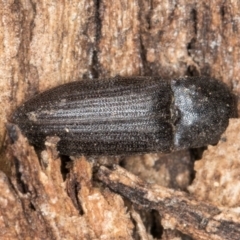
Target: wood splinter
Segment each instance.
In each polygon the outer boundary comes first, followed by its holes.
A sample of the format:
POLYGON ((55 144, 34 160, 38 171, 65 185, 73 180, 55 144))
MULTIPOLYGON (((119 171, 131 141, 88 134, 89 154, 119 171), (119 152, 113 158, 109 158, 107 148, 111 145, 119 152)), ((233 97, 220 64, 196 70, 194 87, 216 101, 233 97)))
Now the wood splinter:
POLYGON ((158 210, 162 218, 162 224, 165 229, 176 229, 197 239, 227 239, 238 240, 240 235, 240 224, 224 218, 224 210, 210 204, 197 201, 186 194, 182 192, 162 187, 158 185, 150 185, 145 183, 137 177, 117 165, 113 171, 107 168, 102 166, 97 173, 98 178, 111 189, 127 198, 134 203, 142 206, 146 208, 158 210))

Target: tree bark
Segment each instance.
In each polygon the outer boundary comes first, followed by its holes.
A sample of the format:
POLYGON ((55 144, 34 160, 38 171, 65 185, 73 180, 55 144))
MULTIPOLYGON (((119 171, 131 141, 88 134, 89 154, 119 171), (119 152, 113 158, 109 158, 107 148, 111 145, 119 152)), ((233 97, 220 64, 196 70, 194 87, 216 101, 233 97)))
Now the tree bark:
MULTIPOLYGON (((229 149, 226 154, 222 154, 222 147, 227 148, 222 141, 218 147, 209 149, 213 156, 206 155, 207 161, 199 161, 195 166, 197 173, 192 186, 193 166, 189 152, 166 156, 156 154, 128 157, 124 159, 102 157, 96 160, 82 158, 70 162, 59 158, 54 147, 54 140, 50 139, 46 150, 37 155, 18 131, 14 130, 19 140, 7 135, 6 124, 11 122, 11 115, 16 107, 35 94, 64 83, 85 78, 94 78, 116 76, 157 75, 167 79, 187 75, 207 75, 225 82, 238 97, 240 90, 240 67, 239 63, 240 49, 239 29, 240 5, 239 1, 189 1, 185 0, 175 1, 135 1, 120 0, 114 1, 100 0, 88 1, 83 0, 61 1, 19 1, 0 1, 0 90, 0 169, 4 171, 0 173, 1 192, 0 197, 0 237, 6 239, 25 239, 29 237, 41 239, 140 239, 183 237, 185 233, 195 239, 239 239, 237 230, 240 219, 236 214, 230 215, 234 208, 239 207, 239 191, 236 182, 238 165, 237 144, 237 130, 229 130, 227 141, 229 149), (136 195, 140 187, 150 187, 145 183, 158 184, 158 189, 167 194, 173 188, 185 191, 189 189, 190 193, 186 196, 182 193, 171 192, 169 199, 176 199, 176 204, 185 202, 185 208, 197 210, 199 219, 206 220, 206 212, 187 203, 192 203, 199 207, 204 200, 211 208, 218 209, 215 230, 225 221, 221 233, 213 233, 213 226, 207 228, 205 222, 200 223, 186 227, 185 219, 181 220, 164 208, 168 202, 163 202, 157 206, 144 205, 141 201, 153 201, 136 195), (144 179, 143 186, 134 180, 136 192, 127 193, 111 186, 128 185, 120 182, 123 178, 110 182, 109 178, 114 171, 104 176, 106 169, 99 166, 103 164, 109 166, 119 162, 134 173, 144 179), (210 173, 209 160, 214 170, 210 173), (218 158, 221 158, 220 169, 217 163, 218 158), (234 193, 234 199, 230 196, 234 193)), ((233 128, 238 129, 238 122, 231 122, 233 128)), ((128 177, 129 172, 121 170, 128 177)))

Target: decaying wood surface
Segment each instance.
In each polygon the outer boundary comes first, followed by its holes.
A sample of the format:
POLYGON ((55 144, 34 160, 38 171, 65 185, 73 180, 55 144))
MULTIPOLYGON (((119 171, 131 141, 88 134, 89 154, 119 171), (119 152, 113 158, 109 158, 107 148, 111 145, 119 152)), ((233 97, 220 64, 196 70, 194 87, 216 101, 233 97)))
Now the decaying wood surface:
MULTIPOLYGON (((39 239, 138 239, 151 239, 147 230, 139 214, 134 210, 134 206, 140 206, 146 210, 157 210, 161 217, 161 223, 164 229, 175 229, 196 239, 239 239, 240 233, 240 218, 237 207, 228 208, 214 204, 213 199, 201 201, 194 197, 194 187, 196 191, 196 195, 199 199, 198 186, 192 187, 192 195, 179 191, 144 182, 140 178, 115 164, 110 168, 100 166, 93 161, 89 161, 83 157, 73 159, 63 167, 63 161, 59 158, 55 147, 58 139, 53 137, 48 139, 46 143, 46 150, 42 151, 39 158, 33 148, 23 136, 15 125, 8 125, 10 135, 9 140, 8 158, 12 161, 13 174, 10 179, 2 172, 0 176, 0 183, 2 191, 0 202, 0 213, 1 217, 0 232, 0 237, 6 239, 26 239, 26 237, 35 237, 39 239), (129 209, 123 204, 126 197, 129 201, 129 209), (133 233, 135 224, 137 232, 133 233)), ((239 130, 232 138, 227 135, 240 127, 240 120, 232 120, 223 141, 216 148, 221 148, 221 144, 228 144, 225 149, 230 148, 232 152, 236 150, 231 165, 236 165, 239 160, 239 144, 232 148, 232 142, 240 137, 239 130)), ((226 158, 225 167, 219 168, 218 176, 222 170, 222 178, 226 177, 226 170, 230 176, 230 171, 235 172, 240 169, 225 168, 229 159, 226 158)), ((215 159, 222 155, 222 151, 216 151, 215 159)), ((225 200, 232 198, 227 191, 224 196, 225 200)), ((236 204, 240 201, 235 197, 236 204)), ((205 169, 205 179, 208 174, 205 169)), ((198 182, 203 182, 199 176, 198 182)), ((205 182, 205 188, 210 188, 205 182)))
MULTIPOLYGON (((163 227, 167 229, 176 229, 197 239, 239 239, 240 233, 240 222, 234 222, 224 218, 225 212, 227 213, 229 209, 220 209, 213 205, 198 201, 188 196, 182 192, 161 187, 157 185, 155 187, 145 183, 137 177, 116 165, 115 170, 110 170, 105 167, 100 167, 98 174, 98 178, 105 183, 108 187, 131 200, 134 203, 142 206, 148 209, 155 209, 161 214, 163 227)), ((234 215, 238 218, 238 213, 234 215)))
POLYGON ((114 0, 90 1, 83 0, 61 1, 46 0, 36 1, 0 1, 0 167, 0 183, 1 187, 0 200, 0 239, 7 239, 160 239, 183 239, 190 236, 195 239, 238 239, 236 226, 240 223, 238 209, 240 200, 239 173, 239 121, 231 121, 227 132, 216 147, 209 147, 208 151, 204 152, 203 159, 196 162, 193 169, 192 155, 187 151, 171 155, 153 154, 115 158, 86 159, 83 157, 70 162, 68 158, 59 159, 53 144, 58 139, 50 139, 47 143, 47 150, 40 152, 36 155, 35 151, 17 131, 11 137, 7 137, 6 123, 11 122, 11 112, 20 104, 30 97, 51 87, 79 79, 116 76, 157 75, 167 78, 189 75, 205 75, 214 77, 228 84, 238 97, 240 92, 240 66, 239 62, 240 48, 240 6, 238 1, 211 0, 206 1, 186 0, 174 1, 162 0, 142 1, 114 0), (110 171, 112 164, 120 163, 126 170, 118 167, 110 171), (177 189, 188 193, 173 191, 168 188, 177 189), (140 190, 147 194, 138 196, 140 190), (114 175, 118 181, 111 179, 114 175))
POLYGON ((133 224, 127 211, 122 198, 106 188, 104 189, 93 185, 92 178, 92 164, 82 158, 72 161, 65 180, 61 171, 61 160, 58 156, 55 147, 56 139, 50 139, 46 144, 48 149, 42 152, 39 160, 32 146, 29 146, 27 139, 22 136, 19 131, 11 127, 11 136, 14 143, 10 145, 9 158, 15 166, 13 166, 14 172, 10 180, 2 173, 0 182, 2 191, 0 209, 1 220, 0 229, 1 229, 0 236, 1 239, 77 239, 132 239, 132 234, 133 224))

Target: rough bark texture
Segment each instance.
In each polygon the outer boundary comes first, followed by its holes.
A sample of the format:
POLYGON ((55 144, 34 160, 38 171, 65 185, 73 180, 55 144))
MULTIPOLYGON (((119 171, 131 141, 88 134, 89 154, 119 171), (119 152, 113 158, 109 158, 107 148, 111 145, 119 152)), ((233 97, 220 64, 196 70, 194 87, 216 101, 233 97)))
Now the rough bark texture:
POLYGON ((171 239, 175 238, 186 239, 187 235, 195 239, 240 239, 239 230, 240 218, 238 213, 239 201, 238 171, 239 165, 239 120, 231 121, 227 133, 216 147, 210 147, 204 154, 203 159, 195 164, 196 175, 193 184, 189 187, 194 174, 189 152, 165 156, 153 154, 123 158, 77 159, 67 163, 58 157, 54 147, 54 139, 49 139, 47 150, 37 155, 17 130, 6 142, 6 123, 10 121, 12 112, 17 106, 36 93, 66 82, 87 78, 116 76, 159 75, 165 78, 177 77, 185 75, 209 75, 227 83, 238 96, 240 91, 240 68, 239 61, 240 51, 239 24, 240 10, 239 1, 224 1, 220 0, 208 1, 122 0, 114 1, 104 0, 87 1, 83 0, 61 1, 45 0, 19 1, 0 1, 0 169, 5 171, 0 173, 0 239, 7 239, 154 239, 171 239), (137 177, 118 167, 114 171, 101 166, 102 164, 110 166, 118 162, 145 181, 140 181, 137 177), (189 189, 189 195, 174 191, 167 188, 189 189), (148 184, 159 184, 154 187, 148 184))
POLYGON ((140 179, 117 166, 113 171, 103 167, 100 168, 98 174, 99 179, 102 181, 113 190, 128 198, 133 202, 146 208, 154 209, 160 212, 162 217, 162 224, 165 229, 177 229, 186 234, 190 235, 196 239, 239 239, 240 233, 240 222, 233 222, 233 218, 238 219, 238 213, 232 213, 230 219, 226 216, 228 212, 207 203, 199 201, 198 202, 184 194, 184 193, 164 188, 156 185, 150 186, 141 181, 140 179))

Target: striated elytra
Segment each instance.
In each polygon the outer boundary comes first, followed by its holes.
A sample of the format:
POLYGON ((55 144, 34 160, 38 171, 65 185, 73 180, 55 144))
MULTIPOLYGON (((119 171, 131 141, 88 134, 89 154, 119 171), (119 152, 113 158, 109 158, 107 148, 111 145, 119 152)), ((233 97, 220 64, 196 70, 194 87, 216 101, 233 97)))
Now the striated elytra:
POLYGON ((236 111, 234 96, 224 83, 205 77, 185 77, 166 81, 158 77, 117 77, 113 78, 77 81, 59 86, 44 92, 30 99, 17 109, 13 115, 12 121, 17 124, 33 145, 42 147, 47 136, 58 136, 60 139, 57 146, 60 153, 67 155, 109 155, 156 152, 169 152, 189 148, 195 148, 217 143, 221 135, 226 128, 230 117, 234 117, 236 111))

